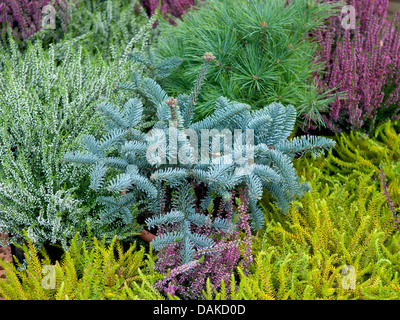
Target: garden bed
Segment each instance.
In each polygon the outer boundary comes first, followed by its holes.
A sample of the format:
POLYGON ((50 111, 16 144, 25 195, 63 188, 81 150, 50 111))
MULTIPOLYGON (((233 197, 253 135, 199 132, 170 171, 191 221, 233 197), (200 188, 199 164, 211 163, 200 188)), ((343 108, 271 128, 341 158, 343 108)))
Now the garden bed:
POLYGON ((54 8, 56 28, 45 28, 36 13, 46 1, 5 0, 0 5, 5 14, 0 16, 0 127, 0 221, 4 232, 9 232, 22 242, 20 249, 13 245, 1 246, 8 234, 0 234, 0 258, 10 277, 5 280, 5 270, 0 267, 0 299, 75 300, 170 300, 369 299, 400 299, 400 225, 398 214, 400 207, 400 23, 395 13, 400 2, 383 0, 346 0, 357 7, 357 16, 343 12, 332 1, 284 0, 184 0, 164 1, 159 11, 153 1, 137 0, 82 1, 68 0, 56 1, 48 14, 49 22, 54 8), (12 255, 25 264, 18 269, 12 255), (7 21, 15 28, 2 29, 7 21), (16 2, 21 8, 14 14, 16 2))

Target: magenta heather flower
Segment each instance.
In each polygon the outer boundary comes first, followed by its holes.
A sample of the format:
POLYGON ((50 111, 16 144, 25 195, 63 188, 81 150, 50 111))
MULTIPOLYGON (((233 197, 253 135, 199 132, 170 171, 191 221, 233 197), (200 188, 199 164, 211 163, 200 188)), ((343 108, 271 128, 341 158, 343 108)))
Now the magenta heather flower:
MULTIPOLYGON (((0 7, 0 31, 5 32, 8 26, 10 26, 12 30, 13 36, 25 40, 41 29, 42 11, 43 7, 51 3, 51 0, 2 0, 0 7)), ((54 3, 54 7, 58 13, 58 14, 63 16, 65 22, 68 22, 66 14, 68 5, 72 2, 79 6, 79 0, 56 0, 54 3)))
MULTIPOLYGON (((198 1, 194 0, 162 0, 161 11, 166 19, 169 13, 171 15, 174 17, 180 18, 183 14, 187 12, 190 8, 196 5, 198 1)), ((148 11, 152 16, 156 9, 159 5, 159 0, 143 0, 143 5, 148 11)), ((175 24, 171 18, 170 20, 170 24, 175 24)))
MULTIPOLYGON (((234 196, 232 196, 232 202, 228 205, 220 204, 217 213, 219 217, 223 216, 231 221, 238 217, 238 223, 236 229, 224 234, 216 231, 208 227, 195 227, 197 232, 201 231, 201 233, 211 237, 217 242, 215 246, 197 251, 196 260, 186 264, 180 265, 180 256, 181 244, 174 244, 160 250, 155 270, 161 273, 169 272, 167 276, 155 284, 155 288, 160 292, 166 295, 171 294, 172 296, 176 295, 184 299, 203 299, 202 291, 205 290, 208 277, 215 291, 220 287, 222 280, 224 280, 227 289, 230 289, 231 276, 235 269, 240 263, 245 274, 248 274, 248 267, 253 262, 251 235, 248 210, 248 194, 247 189, 243 194, 242 198, 235 211, 234 206, 234 196)), ((159 230, 161 233, 167 230, 159 230)))
POLYGON ((315 62, 325 62, 325 68, 322 73, 315 75, 320 91, 330 91, 337 94, 335 100, 330 106, 330 110, 323 115, 324 120, 328 128, 333 132, 338 133, 344 130, 366 130, 373 131, 378 121, 390 118, 395 119, 400 110, 400 45, 399 15, 395 15, 390 22, 386 17, 389 0, 375 0, 374 2, 362 0, 348 0, 347 3, 354 6, 356 10, 356 29, 344 29, 341 24, 345 14, 333 17, 327 22, 327 29, 316 31, 313 37, 321 45, 315 62), (344 93, 344 99, 339 98, 340 93, 344 93))

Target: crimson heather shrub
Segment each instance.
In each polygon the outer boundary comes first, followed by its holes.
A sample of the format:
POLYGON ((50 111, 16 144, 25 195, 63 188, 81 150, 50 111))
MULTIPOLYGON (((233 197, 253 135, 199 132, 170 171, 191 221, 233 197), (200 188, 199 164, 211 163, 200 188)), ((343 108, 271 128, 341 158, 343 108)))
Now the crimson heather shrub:
MULTIPOLYGON (((43 7, 51 3, 51 0, 2 0, 0 4, 0 32, 5 34, 9 25, 12 29, 12 34, 14 38, 25 40, 37 32, 41 30, 42 11, 43 7)), ((58 15, 62 21, 62 27, 66 28, 68 22, 68 8, 73 4, 79 7, 79 0, 56 0, 53 5, 58 15)))
MULTIPOLYGON (((235 282, 232 287, 231 280, 233 275, 239 265, 244 274, 249 275, 249 268, 253 261, 252 236, 249 221, 249 196, 248 189, 245 188, 241 201, 232 194, 231 203, 226 208, 221 201, 219 206, 217 216, 233 221, 237 219, 236 228, 224 235, 208 227, 197 227, 197 232, 215 239, 216 245, 211 249, 197 252, 195 260, 185 264, 180 264, 180 256, 181 246, 178 244, 172 244, 160 250, 155 270, 160 273, 166 273, 170 271, 164 278, 156 282, 154 287, 161 293, 166 296, 177 296, 182 299, 204 299, 203 290, 206 290, 207 282, 208 278, 213 290, 219 290, 223 280, 227 289, 228 297, 231 293, 229 288, 237 286, 235 282), (234 210, 234 204, 236 200, 237 206, 234 210)), ((161 233, 166 231, 159 230, 161 233)))
MULTIPOLYGON (((169 14, 174 17, 180 18, 183 14, 187 12, 191 7, 197 4, 198 0, 161 0, 161 13, 163 13, 165 18, 167 18, 169 14)), ((143 0, 142 2, 147 11, 149 15, 153 15, 153 14, 159 5, 159 0, 143 0)), ((172 24, 176 24, 172 18, 168 21, 172 24)))
MULTIPOLYGON (((398 13, 391 21, 387 17, 388 0, 348 0, 347 4, 355 6, 356 12, 356 29, 345 29, 342 25, 342 21, 347 13, 330 18, 326 23, 328 28, 314 32, 314 39, 321 44, 315 60, 326 64, 323 72, 315 75, 319 88, 336 93, 335 99, 323 116, 326 126, 334 133, 351 130, 363 131, 370 134, 379 122, 390 118, 399 119, 400 103, 400 26, 398 13)), ((316 129, 314 125, 305 130, 316 129)))

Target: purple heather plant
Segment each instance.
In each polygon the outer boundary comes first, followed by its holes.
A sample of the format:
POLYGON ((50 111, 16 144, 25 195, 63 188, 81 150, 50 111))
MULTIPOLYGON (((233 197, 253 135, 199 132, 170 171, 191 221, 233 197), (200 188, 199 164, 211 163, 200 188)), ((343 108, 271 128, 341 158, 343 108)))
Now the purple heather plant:
MULTIPOLYGON (((251 230, 250 230, 248 209, 249 199, 247 190, 244 190, 241 200, 232 195, 232 201, 228 206, 221 203, 218 212, 218 216, 225 215, 225 219, 232 221, 238 220, 235 230, 222 234, 208 227, 197 227, 196 232, 200 231, 204 234, 211 237, 215 240, 216 246, 198 251, 195 260, 187 264, 180 265, 180 245, 174 244, 160 250, 155 270, 160 273, 169 273, 164 279, 160 280, 155 284, 155 288, 160 292, 166 295, 177 296, 184 299, 202 299, 203 295, 202 291, 205 290, 208 277, 215 291, 219 288, 223 279, 225 283, 228 295, 231 282, 231 275, 239 264, 245 275, 249 273, 249 267, 253 260, 251 230), (234 208, 234 202, 236 198, 237 203, 236 210, 234 208)), ((162 233, 163 229, 158 231, 162 233)))
MULTIPOLYGON (((161 5, 161 13, 163 13, 165 18, 167 18, 169 14, 174 17, 180 18, 183 14, 187 12, 192 6, 196 5, 197 0, 162 0, 161 5)), ((159 5, 159 0, 143 0, 142 2, 144 7, 147 9, 149 14, 152 15, 155 11, 159 5)), ((168 21, 172 24, 177 24, 172 18, 168 21)))
MULTIPOLYGON (((42 11, 43 7, 51 3, 51 0, 3 0, 0 4, 0 32, 6 33, 8 26, 10 26, 12 30, 12 34, 14 38, 19 38, 25 40, 37 32, 41 30, 42 11)), ((65 14, 67 11, 69 3, 73 2, 77 5, 79 5, 79 0, 56 0, 54 3, 54 7, 63 20, 63 24, 68 23, 68 16, 65 14)))
MULTIPOLYGON (((338 133, 349 130, 367 130, 370 134, 374 129, 378 121, 390 118, 397 119, 400 108, 400 50, 400 33, 399 14, 394 15, 393 20, 388 20, 386 16, 388 5, 388 0, 367 1, 363 0, 348 0, 347 3, 354 6, 356 10, 356 29, 344 29, 341 24, 345 14, 333 17, 327 22, 327 29, 316 32, 313 36, 315 40, 320 43, 320 49, 316 57, 316 62, 326 63, 323 72, 315 75, 319 89, 336 94, 336 98, 330 106, 330 110, 323 115, 326 126, 333 132, 338 133)), ((315 130, 315 125, 310 127, 315 130)))
POLYGON ((42 8, 50 3, 50 0, 39 0, 35 1, 23 0, 4 0, 0 5, 0 21, 1 29, 4 33, 9 23, 13 31, 13 36, 22 38, 24 40, 33 34, 39 31, 41 22, 42 8))

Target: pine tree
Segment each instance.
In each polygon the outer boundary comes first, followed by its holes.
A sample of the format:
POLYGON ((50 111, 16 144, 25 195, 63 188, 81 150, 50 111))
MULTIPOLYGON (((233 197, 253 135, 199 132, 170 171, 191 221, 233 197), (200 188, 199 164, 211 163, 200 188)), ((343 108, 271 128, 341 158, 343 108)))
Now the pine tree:
POLYGON ((157 55, 161 57, 178 56, 184 60, 182 64, 163 85, 168 94, 175 95, 180 92, 190 90, 198 72, 202 67, 201 55, 205 50, 214 52, 216 60, 210 67, 210 75, 205 87, 204 93, 196 105, 196 118, 202 118, 214 110, 213 100, 222 95, 232 100, 250 104, 253 109, 258 109, 275 102, 285 105, 291 104, 296 108, 299 124, 311 118, 323 126, 324 123, 320 114, 333 100, 328 90, 317 90, 313 75, 320 72, 322 65, 315 62, 318 42, 310 40, 309 34, 314 30, 325 29, 324 21, 331 16, 336 14, 336 10, 332 4, 306 0, 287 1, 279 0, 210 0, 198 3, 198 8, 192 9, 173 25, 163 24, 157 48, 157 55))

